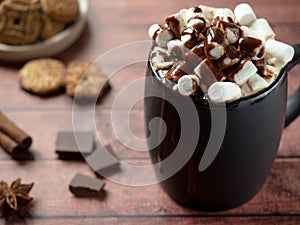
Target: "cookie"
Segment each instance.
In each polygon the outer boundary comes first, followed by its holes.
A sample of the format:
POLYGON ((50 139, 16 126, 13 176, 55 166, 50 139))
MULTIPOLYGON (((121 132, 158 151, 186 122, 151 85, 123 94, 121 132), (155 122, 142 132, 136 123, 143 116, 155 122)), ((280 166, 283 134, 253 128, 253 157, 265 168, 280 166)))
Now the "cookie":
POLYGON ((57 92, 64 84, 64 78, 66 70, 64 63, 58 60, 49 58, 44 58, 42 59, 32 60, 25 64, 19 72, 19 80, 23 89, 35 94, 44 96, 45 95, 49 95, 57 92))
POLYGON ((43 11, 45 12, 51 17, 55 20, 56 20, 63 23, 69 23, 74 21, 78 18, 79 14, 79 7, 78 0, 41 0, 41 3, 43 11))
POLYGON ((65 27, 65 23, 63 23, 53 20, 48 14, 44 13, 43 12, 42 19, 42 28, 41 35, 40 35, 43 40, 49 39, 50 38, 61 32, 65 27))
POLYGON ((105 90, 110 87, 107 78, 97 65, 92 65, 92 64, 80 61, 74 61, 69 64, 67 69, 66 76, 66 92, 69 96, 74 97, 78 100, 96 100, 101 97, 105 90))
POLYGON ((40 34, 41 28, 41 16, 40 9, 41 7, 38 1, 22 0, 5 0, 0 5, 0 42, 5 44, 12 45, 25 45, 30 44, 37 40, 40 34))

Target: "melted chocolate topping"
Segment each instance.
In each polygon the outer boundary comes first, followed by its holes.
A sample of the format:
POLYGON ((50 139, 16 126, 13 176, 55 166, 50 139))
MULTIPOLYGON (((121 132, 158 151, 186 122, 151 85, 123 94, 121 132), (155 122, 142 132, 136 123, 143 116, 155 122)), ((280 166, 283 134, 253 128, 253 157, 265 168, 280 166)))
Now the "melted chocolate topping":
POLYGON ((225 37, 224 30, 221 29, 217 27, 210 27, 207 31, 207 36, 206 34, 207 39, 207 43, 210 44, 213 42, 215 42, 219 44, 223 44, 225 41, 225 37))
MULTIPOLYGON (((260 47, 262 45, 262 41, 259 39, 254 38, 250 37, 244 37, 246 38, 242 38, 239 43, 239 49, 242 55, 250 57, 254 57, 256 54, 256 53, 255 49, 260 47)), ((263 52, 259 54, 261 55, 262 54, 263 56, 264 52, 263 52)))

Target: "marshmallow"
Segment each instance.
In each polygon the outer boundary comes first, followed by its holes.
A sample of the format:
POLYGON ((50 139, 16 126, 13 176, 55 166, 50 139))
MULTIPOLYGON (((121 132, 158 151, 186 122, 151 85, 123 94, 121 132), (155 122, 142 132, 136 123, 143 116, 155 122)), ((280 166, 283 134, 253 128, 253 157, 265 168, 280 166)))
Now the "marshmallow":
POLYGON ((165 61, 165 57, 163 55, 157 54, 153 56, 151 60, 152 64, 155 68, 160 70, 161 69, 170 69, 174 63, 171 61, 165 61))
POLYGON ((265 58, 269 64, 274 66, 278 68, 281 68, 287 64, 293 58, 294 54, 294 48, 287 44, 271 39, 270 39, 266 42, 265 49, 266 51, 265 58))
POLYGON ((271 39, 275 39, 275 35, 276 36, 274 32, 267 21, 267 20, 261 18, 256 20, 251 24, 250 28, 256 35, 265 38, 266 40, 271 39))
POLYGON ((245 37, 246 38, 241 38, 239 42, 239 50, 243 56, 249 57, 253 60, 258 60, 263 58, 265 54, 265 40, 261 38, 245 37))
POLYGON ((199 85, 199 78, 195 75, 185 75, 181 77, 178 82, 178 89, 179 93, 185 96, 189 96, 193 94, 198 91, 199 85))
POLYGON ((264 78, 266 82, 270 85, 275 81, 276 77, 274 76, 268 76, 264 78))
POLYGON ((283 68, 286 64, 286 63, 282 61, 275 57, 273 57, 267 56, 266 60, 267 64, 277 68, 279 68, 279 70, 283 68))
POLYGON ((185 14, 186 15, 186 19, 187 23, 190 19, 196 18, 199 17, 197 18, 203 17, 203 13, 201 8, 197 7, 192 7, 188 9, 185 14))
POLYGON ((172 67, 173 63, 174 62, 165 62, 161 56, 156 56, 152 58, 152 64, 155 68, 160 70, 161 69, 168 69, 172 67))
POLYGON ((176 38, 179 39, 183 30, 186 28, 187 28, 186 20, 185 19, 187 10, 182 10, 179 12, 169 16, 166 18, 166 22, 168 26, 175 35, 176 38))
POLYGON ((229 66, 233 66, 234 64, 239 63, 240 59, 240 55, 237 50, 234 46, 229 45, 227 46, 226 47, 226 52, 223 56, 223 57, 217 60, 216 63, 219 69, 223 70, 224 69, 228 68, 229 66))
POLYGON ((206 22, 204 18, 192 18, 194 19, 190 19, 187 24, 188 27, 191 27, 195 29, 200 33, 201 33, 206 30, 206 22))
POLYGON ((168 42, 167 47, 169 53, 172 57, 181 59, 183 58, 185 54, 188 50, 180 40, 172 40, 168 42))
POLYGON ((247 82, 249 86, 254 93, 262 90, 269 86, 268 82, 263 78, 259 75, 258 74, 254 74, 253 76, 249 78, 248 82, 247 82))
POLYGON ((168 29, 164 29, 162 30, 158 33, 156 38, 155 40, 158 46, 165 47, 167 47, 167 43, 174 38, 174 37, 173 33, 169 30, 168 29))
POLYGON ((199 5, 200 10, 201 9, 204 16, 209 22, 212 22, 214 17, 215 11, 217 10, 216 8, 202 5, 199 5))
POLYGON ((228 40, 230 44, 234 44, 235 43, 239 40, 239 36, 237 32, 236 31, 236 30, 228 28, 226 28, 225 33, 226 31, 227 40, 228 40))
POLYGON ((150 37, 155 41, 157 45, 162 47, 166 47, 168 42, 174 38, 174 36, 170 29, 167 28, 159 25, 157 24, 153 24, 149 29, 149 31, 148 32, 150 37))
POLYGON ((238 58, 232 59, 225 56, 226 57, 222 57, 217 63, 218 67, 222 70, 227 68, 228 67, 233 65, 239 62, 239 59, 238 58))
POLYGON ((237 5, 234 10, 234 12, 237 22, 241 25, 248 26, 256 20, 256 16, 253 10, 250 5, 246 4, 247 3, 243 3, 238 5, 237 5))
POLYGON ((236 70, 235 70, 229 75, 229 79, 233 80, 234 81, 239 85, 241 86, 247 82, 247 80, 257 72, 257 69, 250 59, 245 59, 241 61, 241 63, 236 70))
POLYGON ((162 30, 162 26, 158 24, 154 24, 152 25, 151 25, 148 31, 148 33, 151 39, 155 40, 156 35, 158 31, 162 30))
POLYGON ((200 33, 204 31, 206 28, 206 21, 203 14, 201 9, 198 7, 190 7, 186 12, 186 18, 187 27, 191 27, 195 29, 200 33))
POLYGON ((168 72, 166 76, 167 79, 170 80, 177 82, 178 82, 179 79, 183 76, 187 74, 187 72, 185 66, 185 62, 183 61, 178 61, 180 62, 176 62, 168 72))
POLYGON ((249 95, 253 94, 253 92, 249 86, 248 83, 245 83, 245 84, 241 86, 241 89, 243 97, 249 96, 249 95))
POLYGON ((225 53, 225 49, 224 46, 221 45, 215 42, 212 42, 214 43, 205 46, 205 51, 207 56, 212 59, 217 59, 221 58, 224 54, 225 53))
POLYGON ((209 99, 217 103, 230 102, 239 99, 241 96, 242 98, 242 93, 240 87, 236 84, 232 82, 215 82, 209 87, 208 92, 209 99))
POLYGON ((152 58, 152 61, 156 63, 155 64, 159 67, 161 67, 157 65, 160 64, 164 62, 169 62, 173 61, 171 60, 169 52, 164 48, 157 46, 155 46, 152 51, 152 56, 151 54, 152 58), (153 58, 154 58, 156 59, 153 60, 153 58))
POLYGON ((223 30, 217 27, 210 27, 207 32, 207 38, 205 42, 205 47, 204 47, 206 55, 210 58, 213 59, 218 59, 222 57, 222 56, 225 52, 225 43, 224 45, 225 39, 225 34, 223 30))
POLYGON ((182 9, 180 9, 179 14, 181 14, 185 17, 188 10, 184 8, 182 9))
MULTIPOLYGON (((262 78, 260 75, 256 74, 249 78, 248 82, 241 86, 242 93, 244 97, 251 95, 260 91, 266 88, 271 84, 265 80, 267 79, 262 78)), ((272 83, 274 81, 273 79, 272 83)))
POLYGON ((271 65, 265 65, 263 75, 266 77, 277 77, 279 75, 281 68, 275 67, 271 65))
POLYGON ((185 47, 190 49, 192 48, 199 43, 201 39, 204 40, 204 37, 201 33, 201 37, 200 35, 196 29, 189 27, 184 30, 183 31, 181 37, 181 41, 184 45, 185 47))
POLYGON ((234 14, 231 9, 227 8, 220 8, 216 10, 214 15, 213 18, 215 20, 221 20, 226 22, 233 23, 234 21, 234 14))
POLYGON ((223 21, 217 21, 217 22, 216 26, 223 29, 225 31, 226 37, 230 44, 233 44, 237 42, 240 38, 241 34, 240 35, 240 30, 238 26, 232 23, 230 23, 223 21))
POLYGON ((243 38, 248 37, 255 37, 255 34, 254 33, 249 27, 245 26, 240 26, 241 34, 241 35, 243 38))

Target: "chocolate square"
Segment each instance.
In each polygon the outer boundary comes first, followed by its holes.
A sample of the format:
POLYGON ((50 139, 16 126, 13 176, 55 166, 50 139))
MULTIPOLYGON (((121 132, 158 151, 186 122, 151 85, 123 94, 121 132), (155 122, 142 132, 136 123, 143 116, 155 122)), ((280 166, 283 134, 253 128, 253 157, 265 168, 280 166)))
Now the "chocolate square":
POLYGON ((90 177, 80 173, 77 173, 70 183, 69 185, 69 189, 75 196, 80 197, 85 197, 99 195, 99 194, 105 185, 105 182, 99 179, 90 177))
POLYGON ((86 161, 91 168, 99 175, 103 177, 107 177, 115 173, 120 171, 120 161, 116 156, 113 151, 110 145, 106 145, 105 148, 101 143, 97 143, 97 147, 93 153, 86 157, 86 161))
POLYGON ((92 152, 94 148, 94 133, 92 132, 81 132, 65 131, 61 131, 63 132, 58 132, 57 136, 56 145, 56 154, 57 152, 59 158, 62 159, 67 160, 84 159, 84 157, 92 153, 92 152))

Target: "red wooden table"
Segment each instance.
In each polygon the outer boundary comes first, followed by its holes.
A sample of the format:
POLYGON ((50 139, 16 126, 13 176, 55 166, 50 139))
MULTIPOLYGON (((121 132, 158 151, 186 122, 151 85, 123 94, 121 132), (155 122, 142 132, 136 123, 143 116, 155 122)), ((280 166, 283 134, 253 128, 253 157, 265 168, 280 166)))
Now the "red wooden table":
MULTIPOLYGON (((55 141, 57 132, 64 130, 73 130, 72 112, 84 113, 85 108, 77 105, 74 110, 72 99, 63 94, 48 98, 42 98, 31 95, 21 90, 18 81, 18 71, 23 64, 13 64, 0 62, 0 109, 12 120, 33 136, 34 143, 30 151, 33 157, 21 160, 12 159, 6 152, 0 150, 0 179, 10 182, 19 177, 26 183, 35 182, 31 195, 35 198, 28 210, 22 218, 7 219, 0 217, 0 224, 57 224, 84 224, 88 225, 103 224, 214 224, 222 225, 229 224, 300 224, 300 117, 284 130, 278 154, 271 172, 265 184, 259 194, 246 204, 238 208, 218 213, 206 213, 182 207, 173 202, 163 191, 158 184, 142 187, 132 187, 108 181, 104 193, 96 198, 76 198, 68 191, 68 184, 77 171, 94 177, 93 172, 84 161, 66 161, 58 160, 55 151, 55 141)), ((145 1, 135 0, 122 0, 108 1, 90 0, 90 11, 87 25, 82 36, 73 46, 56 57, 67 63, 76 59, 87 61, 93 61, 110 50, 121 45, 138 41, 149 40, 147 32, 150 24, 163 22, 165 16, 173 13, 182 8, 201 4, 232 8, 240 1, 234 0, 223 1, 219 0, 212 2, 207 0, 199 1, 192 0, 188 1, 160 0, 145 1)), ((146 63, 142 62, 123 68, 111 79, 112 89, 96 107, 96 124, 98 137, 104 143, 110 143, 119 158, 128 163, 146 165, 150 164, 148 152, 130 150, 120 143, 113 133, 110 117, 112 104, 124 86, 128 83, 144 76, 146 63)), ((290 44, 300 43, 300 0, 253 0, 251 3, 258 17, 264 17, 270 22, 277 35, 277 39, 290 44)), ((143 105, 140 101, 135 106, 130 115, 131 127, 134 133, 140 137, 144 137, 143 105)), ((300 84, 300 68, 296 67, 289 74, 289 93, 293 92, 300 84)), ((84 130, 93 129, 82 113, 82 119, 76 124, 84 130)), ((121 106, 118 110, 123 111, 127 106, 121 106)), ((136 179, 144 174, 136 174, 136 179)))

